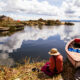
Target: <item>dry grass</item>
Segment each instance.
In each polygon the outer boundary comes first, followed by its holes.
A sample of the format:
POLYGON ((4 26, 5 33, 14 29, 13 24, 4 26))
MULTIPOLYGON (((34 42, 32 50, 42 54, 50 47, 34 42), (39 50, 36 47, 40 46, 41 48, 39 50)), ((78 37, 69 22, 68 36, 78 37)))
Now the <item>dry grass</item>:
POLYGON ((62 75, 64 79, 65 80, 75 80, 74 76, 75 74, 75 72, 76 70, 68 60, 67 59, 64 63, 64 69, 62 75))
POLYGON ((35 62, 31 63, 29 63, 29 59, 28 59, 27 63, 25 59, 25 64, 23 65, 18 65, 18 67, 14 68, 9 68, 4 66, 0 66, 0 80, 74 80, 74 76, 75 70, 71 64, 70 64, 68 60, 67 59, 64 63, 64 69, 62 73, 57 75, 55 75, 52 77, 50 77, 46 75, 42 72, 41 71, 39 72, 32 72, 32 68, 36 67, 37 68, 41 69, 41 68, 45 63, 45 61, 37 62, 33 63, 35 62))

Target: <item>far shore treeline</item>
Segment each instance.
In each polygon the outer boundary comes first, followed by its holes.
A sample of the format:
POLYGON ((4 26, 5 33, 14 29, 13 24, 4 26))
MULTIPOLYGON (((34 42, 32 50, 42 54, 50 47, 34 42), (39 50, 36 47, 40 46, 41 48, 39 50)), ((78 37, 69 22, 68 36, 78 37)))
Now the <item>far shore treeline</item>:
POLYGON ((27 25, 28 26, 41 26, 45 25, 47 26, 51 26, 58 25, 56 26, 61 25, 74 25, 74 23, 68 22, 62 22, 59 20, 44 20, 41 18, 37 20, 31 20, 25 21, 15 20, 11 18, 4 15, 0 16, 0 36, 3 35, 9 35, 17 31, 23 30, 25 28, 23 27, 27 25))

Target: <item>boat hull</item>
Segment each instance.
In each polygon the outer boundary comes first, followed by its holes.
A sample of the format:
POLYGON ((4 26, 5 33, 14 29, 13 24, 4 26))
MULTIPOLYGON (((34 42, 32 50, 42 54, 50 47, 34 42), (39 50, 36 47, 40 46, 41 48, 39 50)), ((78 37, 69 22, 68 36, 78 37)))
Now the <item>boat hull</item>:
POLYGON ((80 61, 76 61, 74 60, 67 54, 68 59, 72 64, 75 68, 76 68, 80 67, 80 61))
POLYGON ((68 48, 71 43, 73 40, 69 41, 71 42, 68 42, 65 48, 67 55, 67 56, 69 60, 75 68, 76 68, 80 67, 80 54, 75 52, 72 52, 68 51, 68 48))

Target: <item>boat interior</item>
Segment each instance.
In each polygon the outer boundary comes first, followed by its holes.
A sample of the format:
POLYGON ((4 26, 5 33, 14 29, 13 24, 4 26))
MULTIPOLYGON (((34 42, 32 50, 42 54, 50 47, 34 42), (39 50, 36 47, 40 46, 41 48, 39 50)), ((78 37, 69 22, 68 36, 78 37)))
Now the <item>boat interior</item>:
POLYGON ((78 40, 79 39, 75 40, 77 39, 74 40, 70 43, 68 47, 68 51, 80 53, 80 39, 78 40))

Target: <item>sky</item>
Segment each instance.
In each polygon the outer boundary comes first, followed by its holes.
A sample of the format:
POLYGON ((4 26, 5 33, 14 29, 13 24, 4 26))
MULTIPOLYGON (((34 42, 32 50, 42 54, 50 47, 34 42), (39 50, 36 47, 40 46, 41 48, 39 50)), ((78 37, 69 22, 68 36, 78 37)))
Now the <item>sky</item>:
POLYGON ((0 0, 0 15, 4 15, 12 17, 14 19, 19 20, 17 19, 24 20, 37 19, 41 18, 46 19, 54 19, 65 20, 63 19, 68 20, 80 20, 80 0, 0 0))

